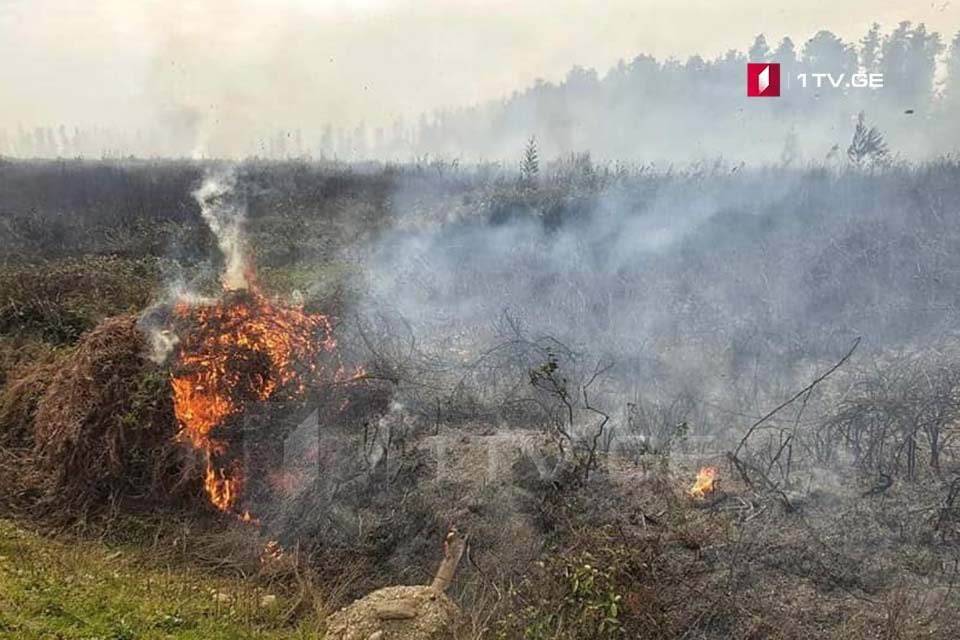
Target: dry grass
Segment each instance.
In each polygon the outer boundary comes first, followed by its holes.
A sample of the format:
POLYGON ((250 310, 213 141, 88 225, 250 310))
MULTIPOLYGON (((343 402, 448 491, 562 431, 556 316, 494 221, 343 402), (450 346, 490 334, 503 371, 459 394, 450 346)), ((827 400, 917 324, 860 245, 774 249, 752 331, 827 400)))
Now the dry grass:
POLYGON ((33 354, 23 353, 23 349, 12 348, 4 351, 8 367, 4 371, 7 383, 0 388, 0 447, 17 449, 32 447, 32 428, 39 401, 58 367, 55 354, 48 350, 36 349, 33 354))
POLYGON ((135 316, 109 318, 83 337, 77 347, 55 362, 35 364, 19 374, 16 380, 5 388, 0 406, 8 432, 19 437, 20 447, 3 451, 7 457, 15 456, 17 467, 5 471, 15 482, 5 484, 6 501, 53 519, 77 518, 117 502, 148 504, 159 501, 167 503, 197 489, 183 462, 183 450, 172 441, 174 422, 166 374, 144 358, 144 339, 135 326, 135 316))

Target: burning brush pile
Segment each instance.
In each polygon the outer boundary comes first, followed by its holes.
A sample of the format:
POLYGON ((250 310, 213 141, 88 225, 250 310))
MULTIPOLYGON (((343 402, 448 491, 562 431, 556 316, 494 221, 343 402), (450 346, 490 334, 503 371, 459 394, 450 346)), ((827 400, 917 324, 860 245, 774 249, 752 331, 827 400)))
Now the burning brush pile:
MULTIPOLYGON (((162 326, 154 336, 154 344, 166 347, 165 357, 170 367, 172 400, 178 428, 176 440, 189 446, 200 457, 204 489, 211 504, 222 512, 232 512, 249 521, 251 514, 241 507, 241 499, 250 488, 249 466, 259 464, 258 450, 267 450, 266 458, 275 457, 287 432, 269 416, 265 428, 250 428, 249 419, 252 408, 279 407, 304 399, 309 389, 342 377, 331 320, 325 315, 306 311, 302 304, 270 300, 258 288, 248 263, 241 230, 242 207, 232 200, 233 186, 229 178, 208 178, 194 195, 225 259, 221 294, 215 298, 178 299, 162 310, 162 326)), ((271 472, 269 463, 259 476, 271 472)))
POLYGON ((257 288, 243 255, 237 208, 229 199, 231 185, 208 179, 196 194, 202 213, 226 258, 219 297, 182 296, 157 306, 140 318, 129 316, 109 319, 82 338, 78 346, 53 362, 38 363, 33 371, 17 372, 28 384, 8 385, 0 399, 0 417, 13 423, 0 432, 0 448, 0 499, 12 507, 46 507, 44 511, 73 517, 128 497, 140 503, 198 495, 201 486, 212 506, 249 520, 240 500, 250 488, 249 470, 256 447, 282 452, 284 429, 268 419, 264 428, 248 429, 250 411, 273 407, 282 412, 327 382, 348 380, 338 362, 332 324, 327 316, 306 311, 302 305, 271 300, 257 288))
POLYGON ((148 342, 135 316, 110 318, 82 338, 78 347, 55 362, 37 363, 34 373, 22 372, 23 384, 9 385, 0 399, 0 416, 13 423, 5 432, 18 435, 0 442, 0 486, 4 487, 3 501, 12 507, 28 508, 38 514, 71 519, 126 498, 141 504, 192 500, 202 488, 211 504, 219 510, 251 519, 239 506, 248 484, 248 466, 256 463, 256 449, 281 450, 286 431, 267 420, 265 429, 247 429, 248 415, 254 408, 286 412, 323 381, 342 380, 330 318, 272 300, 250 285, 199 303, 177 302, 165 310, 166 326, 163 331, 173 348, 162 363, 151 357, 148 342))
POLYGON ((301 307, 270 302, 254 287, 224 292, 221 298, 210 303, 193 306, 180 302, 173 311, 180 338, 176 344, 171 381, 175 414, 180 427, 178 438, 203 455, 204 487, 211 503, 222 512, 235 509, 245 487, 242 421, 249 407, 255 403, 291 401, 303 397, 309 384, 318 380, 318 355, 333 353, 336 347, 329 318, 323 315, 306 313, 301 307))

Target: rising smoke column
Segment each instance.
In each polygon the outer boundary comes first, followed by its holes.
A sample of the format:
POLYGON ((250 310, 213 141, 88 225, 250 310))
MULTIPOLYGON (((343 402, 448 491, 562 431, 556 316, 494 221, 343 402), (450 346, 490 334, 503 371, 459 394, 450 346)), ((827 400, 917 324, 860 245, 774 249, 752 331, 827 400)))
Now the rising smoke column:
MULTIPOLYGON (((245 209, 235 196, 236 174, 232 167, 214 169, 208 169, 201 184, 191 194, 199 206, 202 219, 216 239, 217 246, 224 258, 224 269, 220 276, 221 284, 226 291, 247 289, 249 268, 244 235, 245 209)), ((166 290, 158 301, 143 312, 138 323, 139 329, 146 335, 150 345, 149 358, 157 364, 165 363, 178 345, 180 338, 169 326, 169 310, 177 305, 186 305, 190 307, 213 304, 217 299, 198 292, 181 278, 173 278, 165 284, 166 290)))
POLYGON ((220 279, 225 289, 230 290, 246 289, 248 285, 247 273, 248 269, 243 232, 243 227, 246 217, 244 207, 233 198, 236 182, 235 174, 231 171, 208 172, 199 188, 192 193, 200 208, 202 217, 216 238, 218 247, 225 258, 225 267, 220 279))

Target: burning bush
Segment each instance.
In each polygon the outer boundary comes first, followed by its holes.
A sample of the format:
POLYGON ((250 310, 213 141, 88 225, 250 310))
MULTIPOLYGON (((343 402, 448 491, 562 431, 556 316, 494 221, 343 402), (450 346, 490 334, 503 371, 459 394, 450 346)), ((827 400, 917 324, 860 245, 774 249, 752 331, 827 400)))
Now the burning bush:
POLYGON ((180 326, 172 383, 175 415, 181 427, 179 438, 204 454, 204 486, 211 503, 224 512, 234 507, 245 488, 245 469, 240 457, 243 452, 232 441, 243 436, 237 424, 250 405, 260 402, 289 400, 303 395, 309 376, 317 370, 316 356, 321 350, 332 351, 335 346, 330 322, 326 316, 306 313, 298 306, 286 306, 269 301, 253 287, 227 292, 215 302, 196 306, 181 304, 175 310, 176 321, 180 326))

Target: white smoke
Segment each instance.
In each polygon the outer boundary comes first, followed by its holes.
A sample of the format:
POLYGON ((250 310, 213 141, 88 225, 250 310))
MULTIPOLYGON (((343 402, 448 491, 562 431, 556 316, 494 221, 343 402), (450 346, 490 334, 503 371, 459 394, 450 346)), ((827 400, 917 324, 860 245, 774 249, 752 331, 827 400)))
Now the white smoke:
POLYGON ((138 321, 138 327, 147 338, 149 345, 148 358, 158 364, 163 364, 173 351, 180 340, 178 335, 168 326, 169 311, 177 304, 187 304, 191 306, 203 304, 212 304, 216 299, 195 292, 188 284, 181 279, 175 279, 169 282, 163 295, 142 313, 138 321))
MULTIPOLYGON (((208 171, 202 183, 192 194, 199 206, 202 218, 216 238, 218 247, 224 257, 224 268, 219 279, 226 290, 239 290, 248 288, 246 250, 243 228, 246 211, 234 195, 236 179, 233 169, 221 169, 208 171)), ((166 290, 160 299, 143 312, 138 323, 139 327, 147 337, 150 347, 149 358, 159 364, 164 363, 179 343, 179 337, 168 325, 169 310, 176 304, 187 304, 191 306, 214 303, 215 299, 197 292, 190 283, 178 278, 168 283, 166 290)))
POLYGON ((150 344, 150 352, 148 356, 152 361, 158 364, 163 364, 179 342, 179 337, 171 330, 158 327, 152 327, 147 332, 148 339, 150 344))
POLYGON ((228 290, 246 289, 248 285, 246 255, 243 228, 245 217, 245 210, 233 197, 236 180, 233 171, 209 171, 201 185, 192 195, 200 206, 202 218, 216 237, 218 246, 225 259, 225 266, 221 278, 223 286, 228 290))

